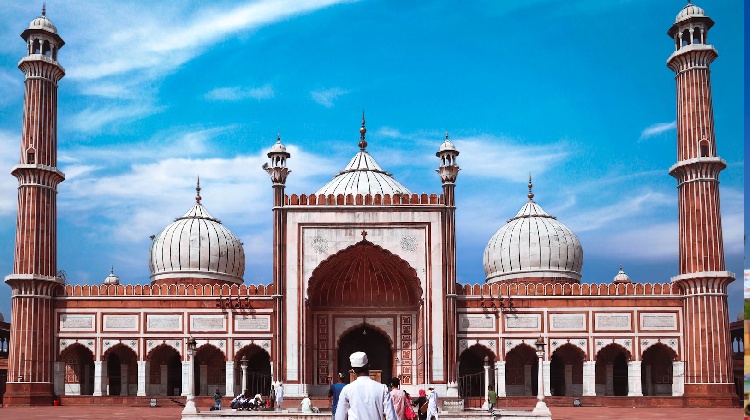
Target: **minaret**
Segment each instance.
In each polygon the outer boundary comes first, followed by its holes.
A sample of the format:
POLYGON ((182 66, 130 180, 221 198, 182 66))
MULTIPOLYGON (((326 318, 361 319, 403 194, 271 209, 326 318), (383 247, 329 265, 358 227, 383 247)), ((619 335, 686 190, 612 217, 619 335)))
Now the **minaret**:
POLYGON ((725 269, 719 194, 719 174, 726 166, 726 162, 717 156, 709 66, 718 55, 716 49, 708 43, 708 32, 714 23, 701 8, 688 3, 678 14, 675 22, 667 33, 674 40, 675 50, 667 61, 667 66, 676 73, 677 111, 677 163, 668 171, 678 182, 679 256, 680 275, 672 278, 686 296, 683 303, 685 347, 680 360, 685 361, 685 395, 715 397, 729 396, 732 392, 731 354, 728 323, 727 286, 735 277, 725 269))
POLYGON ((456 179, 460 169, 456 161, 459 152, 450 140, 446 131, 445 139, 436 155, 440 160, 440 167, 436 170, 440 176, 442 182, 445 207, 443 213, 442 234, 444 241, 444 255, 443 276, 446 295, 444 305, 444 330, 445 356, 448 387, 446 397, 458 397, 457 375, 458 357, 457 352, 458 344, 456 339, 457 331, 456 306, 456 262, 455 197, 454 192, 456 179))
POLYGON ((284 292, 285 288, 286 224, 283 208, 285 199, 285 181, 291 170, 286 167, 286 160, 291 157, 280 140, 280 135, 277 135, 277 141, 267 155, 271 162, 263 165, 263 169, 270 175, 274 194, 273 201, 273 281, 275 288, 274 303, 275 325, 274 329, 275 333, 272 348, 272 381, 287 381, 283 376, 285 370, 284 365, 285 344, 283 339, 286 333, 285 308, 284 292))
POLYGON ((63 282, 57 277, 56 234, 56 203, 57 185, 64 180, 64 174, 57 169, 57 84, 66 72, 57 61, 57 52, 64 44, 43 8, 41 16, 33 20, 21 36, 27 44, 27 55, 19 61, 18 68, 25 73, 25 94, 20 157, 20 162, 10 171, 18 180, 18 210, 13 274, 6 276, 5 281, 12 289, 12 319, 8 379, 4 402, 9 405, 50 405, 53 397, 53 368, 56 352, 53 333, 57 328, 53 313, 53 298, 57 289, 63 282))

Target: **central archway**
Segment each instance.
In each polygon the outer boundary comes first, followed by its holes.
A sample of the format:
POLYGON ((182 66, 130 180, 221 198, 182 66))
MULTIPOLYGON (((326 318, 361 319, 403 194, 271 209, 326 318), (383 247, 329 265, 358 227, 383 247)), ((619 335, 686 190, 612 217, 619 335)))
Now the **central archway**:
POLYGON ((361 351, 367 353, 371 371, 381 371, 380 383, 387 383, 393 375, 393 352, 388 338, 381 332, 367 325, 363 325, 350 331, 342 336, 339 342, 338 351, 338 372, 346 374, 351 368, 349 357, 354 352, 361 351))

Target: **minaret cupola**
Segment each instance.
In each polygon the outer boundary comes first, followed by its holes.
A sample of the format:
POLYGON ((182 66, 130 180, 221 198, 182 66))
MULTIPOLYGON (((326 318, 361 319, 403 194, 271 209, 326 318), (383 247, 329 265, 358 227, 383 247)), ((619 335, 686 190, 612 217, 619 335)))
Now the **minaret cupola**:
POLYGON ((56 62, 57 60, 57 52, 65 43, 59 35, 55 26, 46 16, 46 5, 42 10, 42 15, 31 21, 28 28, 22 32, 21 36, 27 43, 27 55, 40 55, 45 56, 56 62))
POLYGON ((445 140, 441 145, 436 155, 440 160, 440 167, 436 170, 439 174, 443 183, 455 183, 458 173, 460 169, 457 163, 457 156, 459 155, 459 151, 455 148, 454 144, 450 141, 448 131, 445 135, 445 140))

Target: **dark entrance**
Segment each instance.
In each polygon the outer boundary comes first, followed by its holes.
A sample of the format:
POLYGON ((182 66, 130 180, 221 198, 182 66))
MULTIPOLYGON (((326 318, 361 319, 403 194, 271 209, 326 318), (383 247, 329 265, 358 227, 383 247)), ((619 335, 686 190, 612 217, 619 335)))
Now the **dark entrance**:
POLYGON ((121 395, 121 365, 120 360, 117 354, 111 353, 107 359, 107 366, 108 388, 108 395, 121 395))
POLYGON ((378 331, 366 325, 359 327, 343 336, 339 342, 338 355, 338 372, 346 374, 351 368, 349 358, 351 354, 358 351, 362 351, 367 354, 371 370, 379 370, 382 372, 381 379, 381 383, 388 383, 392 376, 393 372, 392 366, 393 360, 392 351, 388 338, 378 331))
POLYGON ((181 395, 182 389, 182 365, 180 355, 175 352, 169 359, 168 366, 167 395, 172 396, 177 396, 181 395))

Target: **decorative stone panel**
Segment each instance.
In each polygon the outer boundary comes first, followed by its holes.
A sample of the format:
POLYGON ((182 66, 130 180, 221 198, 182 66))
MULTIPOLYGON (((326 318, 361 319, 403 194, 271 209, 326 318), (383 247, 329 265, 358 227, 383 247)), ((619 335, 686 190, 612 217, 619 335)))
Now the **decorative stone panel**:
POLYGON ((628 338, 624 339, 620 338, 616 339, 608 338, 595 338, 595 354, 598 354, 600 350, 609 345, 614 343, 619 345, 624 348, 632 354, 633 352, 633 340, 628 338))
POLYGON ((519 339, 513 338, 515 339, 504 339, 503 354, 506 355, 514 348, 520 345, 525 344, 529 346, 533 349, 536 349, 535 344, 537 338, 523 338, 519 339))
POLYGON ((640 313, 640 330, 647 331, 673 331, 677 330, 677 313, 640 313))
POLYGON ((147 314, 147 331, 182 331, 182 315, 174 314, 166 315, 147 314))
POLYGON ((138 339, 127 339, 123 340, 111 339, 104 339, 102 342, 102 354, 105 354, 108 350, 117 345, 121 344, 129 348, 135 352, 136 356, 139 354, 138 349, 138 339))
POLYGON ((550 331, 586 331, 587 329, 585 314, 581 313, 577 314, 550 314, 550 331))
POLYGON ((676 337, 663 337, 659 338, 641 338, 640 343, 640 349, 641 355, 650 347, 658 343, 660 343, 672 349, 678 355, 680 354, 679 349, 679 339, 676 337))
POLYGON ((581 349, 584 353, 588 355, 587 339, 585 338, 564 339, 558 338, 551 338, 549 345, 548 355, 551 355, 556 350, 560 347, 566 344, 570 344, 575 346, 581 349))
POLYGON ((60 322, 59 329, 61 332, 72 331, 95 331, 95 319, 94 314, 60 314, 60 322))
POLYGON ((317 343, 318 353, 317 357, 318 363, 318 369, 317 373, 318 380, 318 384, 323 385, 328 384, 328 377, 330 373, 330 364, 329 351, 327 350, 329 347, 330 332, 328 320, 328 315, 317 315, 317 343))
POLYGON ((504 323, 506 331, 541 331, 541 314, 504 314, 504 323))
POLYGON ((596 313, 594 316, 594 329, 597 331, 632 331, 632 313, 626 312, 628 313, 596 313))
POLYGON ((190 331, 205 331, 226 332, 226 317, 223 315, 190 315, 190 331))
POLYGON ((458 314, 458 325, 459 331, 495 331, 495 317, 488 314, 458 314))
POLYGON ((402 375, 402 383, 406 385, 412 385, 411 374, 411 366, 413 362, 412 358, 413 356, 412 348, 413 336, 413 324, 411 315, 400 315, 400 328, 401 352, 400 356, 402 369, 401 371, 402 375), (408 373, 404 373, 405 369, 408 373))
POLYGON ((139 322, 138 324, 139 317, 137 314, 127 315, 119 315, 105 314, 103 317, 103 331, 139 331, 139 322))
POLYGON ((146 345, 146 349, 147 353, 160 345, 164 344, 173 348, 182 356, 182 340, 176 340, 170 339, 172 340, 147 340, 146 345))
POLYGON ((225 355, 226 357, 226 344, 225 340, 218 339, 218 340, 197 339, 196 342, 196 347, 197 349, 206 344, 213 346, 222 351, 225 355))
POLYGON ((59 351, 61 352, 70 346, 77 343, 83 346, 91 351, 92 355, 95 355, 95 338, 81 338, 79 339, 61 339, 59 342, 59 351))
POLYGON ((270 331, 270 315, 237 315, 234 319, 234 327, 235 331, 270 331))

